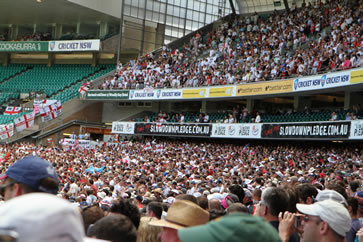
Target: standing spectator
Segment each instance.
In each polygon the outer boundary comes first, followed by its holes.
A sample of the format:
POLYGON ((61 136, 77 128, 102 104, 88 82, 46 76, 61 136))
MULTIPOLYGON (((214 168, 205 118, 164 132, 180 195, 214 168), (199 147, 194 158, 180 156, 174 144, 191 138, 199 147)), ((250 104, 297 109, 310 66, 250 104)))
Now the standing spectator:
POLYGON ((195 226, 204 224, 208 222, 209 218, 209 213, 198 205, 192 202, 184 200, 176 200, 171 206, 168 210, 165 220, 155 220, 150 222, 150 225, 155 226, 163 227, 163 230, 161 234, 161 242, 173 242, 179 241, 178 236, 178 230, 183 228, 195 226))

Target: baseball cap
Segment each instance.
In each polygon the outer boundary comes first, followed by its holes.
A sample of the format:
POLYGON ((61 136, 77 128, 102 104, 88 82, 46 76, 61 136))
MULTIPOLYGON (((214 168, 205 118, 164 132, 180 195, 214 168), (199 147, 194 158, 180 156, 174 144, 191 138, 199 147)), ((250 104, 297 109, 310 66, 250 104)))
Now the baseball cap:
POLYGON ((346 206, 348 206, 347 202, 343 195, 342 195, 334 190, 322 190, 324 191, 319 191, 318 195, 317 195, 315 200, 319 202, 320 201, 328 200, 332 200, 342 204, 346 206))
POLYGON ((0 225, 0 229, 15 231, 17 233, 19 242, 54 241, 60 242, 71 241, 102 241, 85 237, 83 221, 78 208, 74 206, 66 200, 50 194, 42 193, 30 193, 11 199, 0 206, 0 212, 1 216, 0 225))
POLYGON ((345 237, 347 232, 351 229, 351 218, 348 211, 342 204, 337 202, 333 200, 324 200, 310 205, 302 204, 297 204, 296 206, 298 211, 308 215, 320 217, 323 221, 327 222, 332 229, 341 236, 345 237))
POLYGON ((8 169, 5 174, 0 176, 0 180, 5 179, 8 177, 18 182, 26 185, 37 191, 55 194, 57 193, 58 189, 51 190, 44 187, 40 184, 40 180, 48 177, 56 179, 58 183, 57 175, 55 170, 51 163, 37 156, 28 156, 17 161, 11 166, 8 169))
POLYGON ((183 242, 196 242, 200 241, 217 242, 221 241, 236 242, 247 242, 251 241, 258 242, 266 242, 264 241, 274 242, 281 241, 276 229, 262 218, 260 217, 242 213, 232 213, 234 214, 227 215, 217 220, 212 221, 207 224, 178 230, 179 239, 183 242))

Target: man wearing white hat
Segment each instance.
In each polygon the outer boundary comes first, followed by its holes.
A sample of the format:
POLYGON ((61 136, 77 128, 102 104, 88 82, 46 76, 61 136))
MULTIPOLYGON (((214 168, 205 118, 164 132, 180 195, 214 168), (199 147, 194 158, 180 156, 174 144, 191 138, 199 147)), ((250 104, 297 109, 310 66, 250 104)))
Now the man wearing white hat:
MULTIPOLYGON (((297 204, 296 206, 298 211, 304 214, 302 218, 303 234, 300 242, 343 242, 346 236, 346 233, 351 229, 351 218, 348 211, 341 203, 331 200, 324 200, 310 205, 304 204, 297 204)), ((293 228, 294 221, 296 216, 301 216, 287 212, 282 216, 282 214, 279 215, 280 219, 280 227, 279 228, 280 236, 283 242, 288 241, 289 235, 293 230, 290 230, 290 233, 283 233, 287 231, 287 227, 293 228), (290 222, 290 226, 286 225, 290 222)))

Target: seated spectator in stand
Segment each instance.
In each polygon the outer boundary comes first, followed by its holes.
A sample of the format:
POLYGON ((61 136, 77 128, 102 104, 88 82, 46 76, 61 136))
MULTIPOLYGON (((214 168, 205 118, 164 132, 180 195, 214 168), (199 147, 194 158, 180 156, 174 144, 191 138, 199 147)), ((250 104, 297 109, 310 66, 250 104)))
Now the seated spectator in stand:
POLYGON ((337 114, 334 112, 332 112, 331 117, 329 121, 336 121, 337 119, 337 114))

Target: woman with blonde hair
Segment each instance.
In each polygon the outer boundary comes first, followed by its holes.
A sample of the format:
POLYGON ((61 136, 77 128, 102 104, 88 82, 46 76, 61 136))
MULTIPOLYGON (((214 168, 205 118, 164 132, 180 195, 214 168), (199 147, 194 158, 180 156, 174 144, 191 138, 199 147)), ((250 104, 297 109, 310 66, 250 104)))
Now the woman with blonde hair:
POLYGON ((137 235, 137 242, 161 242, 160 237, 159 235, 162 230, 162 227, 148 225, 150 221, 158 220, 157 218, 153 217, 149 217, 145 216, 140 219, 140 224, 138 228, 137 235))

